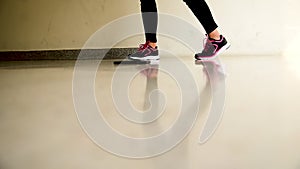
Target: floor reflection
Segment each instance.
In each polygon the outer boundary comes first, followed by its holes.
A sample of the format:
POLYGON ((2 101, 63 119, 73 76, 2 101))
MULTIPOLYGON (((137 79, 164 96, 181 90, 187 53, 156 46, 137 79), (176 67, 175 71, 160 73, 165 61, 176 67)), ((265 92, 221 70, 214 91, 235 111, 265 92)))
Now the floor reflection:
MULTIPOLYGON (((208 118, 205 124, 199 140, 200 143, 202 144, 209 140, 210 138, 214 133, 217 129, 219 124, 220 123, 224 112, 225 102, 225 72, 224 67, 220 61, 218 60, 212 60, 206 61, 196 60, 195 63, 197 65, 202 65, 203 67, 203 73, 205 74, 207 81, 206 79, 206 84, 201 97, 205 99, 203 100, 207 100, 206 96, 208 96, 207 92, 209 91, 208 88, 210 89, 211 100, 211 104, 209 109, 208 110, 208 118)), ((204 106, 208 105, 206 103, 204 106)))

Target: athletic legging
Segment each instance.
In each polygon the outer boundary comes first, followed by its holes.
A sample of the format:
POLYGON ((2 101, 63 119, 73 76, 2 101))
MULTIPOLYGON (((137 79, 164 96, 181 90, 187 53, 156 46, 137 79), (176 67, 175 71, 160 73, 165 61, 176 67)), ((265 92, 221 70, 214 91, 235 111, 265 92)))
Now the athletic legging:
MULTIPOLYGON (((156 36, 158 19, 156 1, 154 0, 140 0, 141 4, 141 8, 143 21, 144 24, 145 34, 146 41, 155 42, 157 42, 157 38, 156 36)), ((213 31, 218 27, 214 20, 211 12, 205 0, 183 0, 191 10, 197 18, 204 28, 207 34, 211 33, 213 31)))

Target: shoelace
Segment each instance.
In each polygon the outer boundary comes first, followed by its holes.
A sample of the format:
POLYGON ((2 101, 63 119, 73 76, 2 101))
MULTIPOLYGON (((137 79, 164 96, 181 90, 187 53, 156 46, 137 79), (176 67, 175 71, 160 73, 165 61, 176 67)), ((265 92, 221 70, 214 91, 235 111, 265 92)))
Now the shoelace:
POLYGON ((212 44, 209 39, 207 35, 205 39, 204 37, 203 48, 204 46, 203 52, 206 52, 204 53, 208 52, 208 51, 212 45, 212 44))
POLYGON ((140 44, 139 47, 138 51, 142 51, 146 49, 149 45, 150 41, 148 41, 144 44, 140 44))

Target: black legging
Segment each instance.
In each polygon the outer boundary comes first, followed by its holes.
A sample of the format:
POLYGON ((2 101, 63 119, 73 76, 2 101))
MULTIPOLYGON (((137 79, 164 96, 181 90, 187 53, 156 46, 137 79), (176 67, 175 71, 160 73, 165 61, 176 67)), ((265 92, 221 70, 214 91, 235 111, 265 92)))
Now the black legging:
MULTIPOLYGON (((140 0, 141 4, 141 8, 143 21, 144 25, 146 41, 154 42, 158 42, 156 36, 158 19, 156 1, 154 0, 140 0)), ((211 33, 213 31, 218 27, 214 20, 211 12, 205 0, 183 0, 192 11, 204 28, 207 34, 211 33)))

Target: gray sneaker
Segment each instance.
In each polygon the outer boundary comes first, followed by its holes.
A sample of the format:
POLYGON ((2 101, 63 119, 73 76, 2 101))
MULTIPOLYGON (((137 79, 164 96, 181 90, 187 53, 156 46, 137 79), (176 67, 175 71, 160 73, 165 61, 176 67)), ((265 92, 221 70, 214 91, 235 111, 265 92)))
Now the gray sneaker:
POLYGON ((160 59, 158 50, 157 46, 156 48, 151 47, 149 44, 150 42, 149 41, 144 44, 141 44, 137 52, 134 53, 129 55, 128 58, 134 60, 158 60, 160 59))
POLYGON ((208 35, 206 39, 205 38, 204 48, 202 52, 200 53, 195 54, 195 59, 198 60, 210 60, 216 58, 216 56, 228 49, 230 46, 230 45, 225 38, 221 34, 220 39, 221 40, 216 40, 208 37, 208 35))

